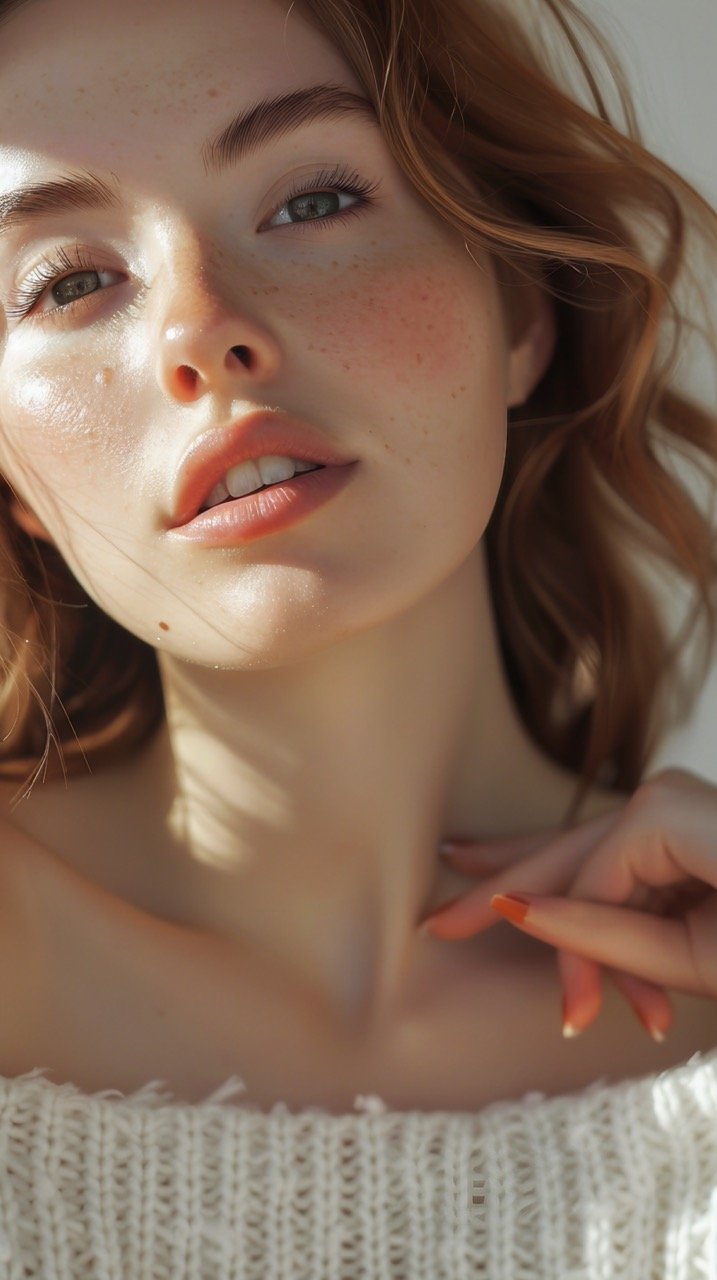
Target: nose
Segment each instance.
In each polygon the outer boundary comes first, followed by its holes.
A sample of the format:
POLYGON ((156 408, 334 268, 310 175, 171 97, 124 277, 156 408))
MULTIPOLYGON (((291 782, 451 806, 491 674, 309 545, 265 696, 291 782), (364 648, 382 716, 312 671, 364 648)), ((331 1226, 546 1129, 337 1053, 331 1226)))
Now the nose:
MULTIPOLYGON (((279 341, 266 322, 255 315, 238 299, 238 291, 226 287, 226 267, 221 287, 213 285, 205 266, 200 265, 189 271, 185 263, 181 271, 165 288, 164 308, 160 323, 157 378, 166 396, 171 400, 188 403, 209 392, 228 399, 238 392, 245 395, 248 385, 263 385, 275 377, 281 361, 281 351, 279 341)), ((253 289, 256 296, 261 289, 253 289)))

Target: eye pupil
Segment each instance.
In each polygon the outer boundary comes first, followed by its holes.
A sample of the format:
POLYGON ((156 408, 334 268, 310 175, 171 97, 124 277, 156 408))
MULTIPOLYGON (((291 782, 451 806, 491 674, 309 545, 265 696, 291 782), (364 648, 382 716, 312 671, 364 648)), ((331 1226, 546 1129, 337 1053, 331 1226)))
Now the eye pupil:
POLYGON ((290 203, 296 207, 297 202, 301 207, 300 212, 309 216, 318 218, 328 216, 331 211, 330 209, 322 208, 322 202, 338 201, 339 197, 335 192, 317 192, 302 196, 294 197, 290 203))
POLYGON ((77 272, 72 276, 56 284, 52 291, 56 301, 70 301, 93 291, 98 278, 98 273, 94 271, 77 272), (56 292, 61 289, 69 290, 70 297, 58 297, 56 292), (94 285, 88 283, 90 277, 94 277, 94 285))

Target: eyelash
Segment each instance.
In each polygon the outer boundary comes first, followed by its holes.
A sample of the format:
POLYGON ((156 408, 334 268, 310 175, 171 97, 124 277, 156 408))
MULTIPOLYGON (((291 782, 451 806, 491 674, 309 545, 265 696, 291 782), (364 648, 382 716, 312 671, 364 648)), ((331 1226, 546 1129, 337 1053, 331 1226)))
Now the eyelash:
MULTIPOLYGON (((315 194, 348 194, 357 198, 357 204, 333 214, 309 220, 303 223, 285 223, 280 225, 297 227, 303 230, 334 223, 363 212, 376 203, 374 196, 379 184, 361 178, 357 172, 351 173, 337 166, 333 171, 323 171, 291 190, 271 212, 270 219, 285 206, 301 195, 311 192, 315 194)), ((8 316, 23 319, 40 299, 49 285, 62 283, 63 273, 78 274, 85 272, 102 274, 93 261, 85 257, 80 246, 76 244, 70 254, 62 247, 57 250, 57 259, 44 258, 24 283, 11 296, 5 310, 8 316)), ((67 312, 77 315, 77 309, 91 303, 99 289, 66 303, 59 304, 51 311, 42 313, 40 318, 60 322, 67 312)))

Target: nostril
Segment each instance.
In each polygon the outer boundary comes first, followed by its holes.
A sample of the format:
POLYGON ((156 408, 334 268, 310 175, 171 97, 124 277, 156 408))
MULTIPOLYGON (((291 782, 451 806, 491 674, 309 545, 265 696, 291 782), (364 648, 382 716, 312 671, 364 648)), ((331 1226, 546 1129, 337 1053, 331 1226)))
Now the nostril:
POLYGON ((183 365, 177 369, 177 377, 181 382, 185 392, 193 392, 196 386, 197 375, 195 370, 189 366, 183 365))
POLYGON ((232 349, 237 356, 246 367, 249 368, 251 363, 251 355, 248 347, 242 345, 233 347, 232 349))

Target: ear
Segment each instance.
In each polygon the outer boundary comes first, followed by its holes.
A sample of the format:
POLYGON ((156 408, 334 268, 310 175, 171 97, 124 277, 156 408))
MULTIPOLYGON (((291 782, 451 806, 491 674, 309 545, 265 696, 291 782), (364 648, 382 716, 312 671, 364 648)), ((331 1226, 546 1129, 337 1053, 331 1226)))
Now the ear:
POLYGON ((13 518, 20 528, 33 537, 40 539, 54 545, 54 540, 36 515, 28 508, 13 494, 10 499, 10 511, 13 518))
POLYGON ((528 399, 546 371, 554 354, 557 338, 557 324, 554 307, 550 296, 536 286, 530 290, 530 297, 527 309, 523 310, 522 323, 513 321, 513 333, 509 358, 508 409, 522 404, 528 399), (520 331, 515 333, 516 326, 520 331))

